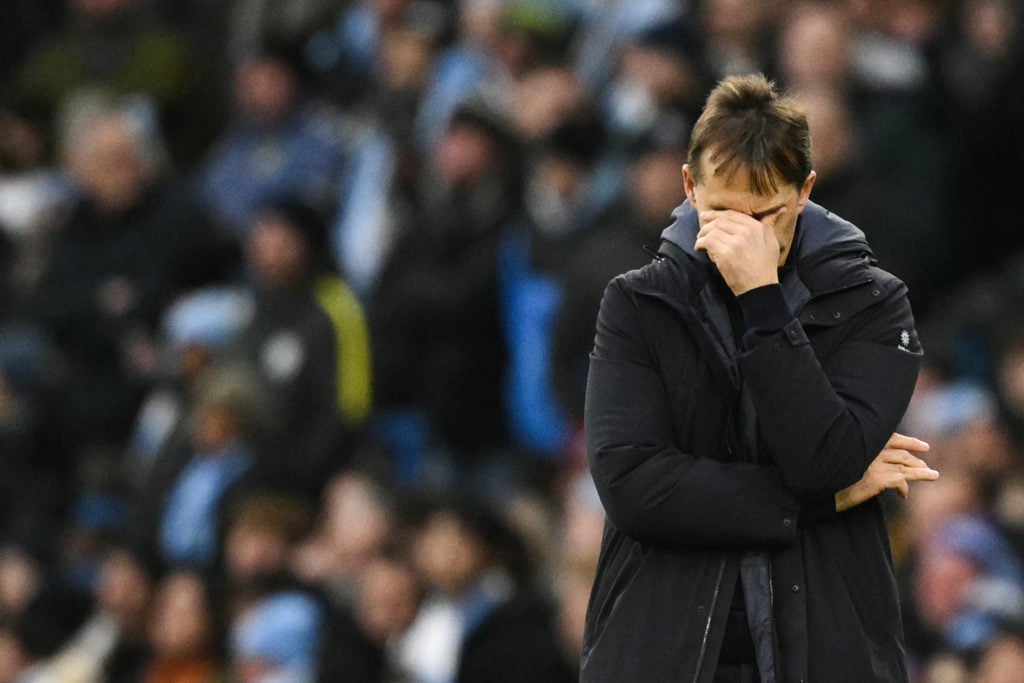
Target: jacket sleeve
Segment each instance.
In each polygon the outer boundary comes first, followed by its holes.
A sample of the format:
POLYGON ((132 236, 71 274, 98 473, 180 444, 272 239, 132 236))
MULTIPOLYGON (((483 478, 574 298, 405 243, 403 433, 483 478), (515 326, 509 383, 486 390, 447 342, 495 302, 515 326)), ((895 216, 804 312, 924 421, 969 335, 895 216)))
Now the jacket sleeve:
MULTIPOLYGON (((915 384, 922 354, 914 332, 914 323, 904 285, 894 280, 888 292, 877 286, 872 293, 885 299, 854 314, 855 319, 845 323, 851 331, 820 363, 798 318, 793 320, 773 336, 741 354, 738 362, 759 419, 762 437, 788 488, 801 498, 831 494, 856 482, 896 429, 906 409, 915 384)), ((847 314, 837 308, 829 316, 838 319, 847 314)))
POLYGON ((652 359, 637 308, 617 278, 607 287, 599 312, 594 350, 591 356, 585 411, 585 428, 590 469, 610 523, 621 532, 640 541, 686 547, 777 546, 792 542, 796 536, 798 506, 787 492, 775 467, 721 462, 684 453, 674 445, 670 403, 662 379, 652 359))

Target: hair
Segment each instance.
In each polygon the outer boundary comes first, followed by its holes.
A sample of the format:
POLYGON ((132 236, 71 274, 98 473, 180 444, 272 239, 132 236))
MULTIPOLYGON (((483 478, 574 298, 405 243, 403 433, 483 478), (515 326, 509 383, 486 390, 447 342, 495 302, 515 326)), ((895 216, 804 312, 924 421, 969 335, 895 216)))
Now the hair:
POLYGON ((747 172, 751 189, 760 195, 778 191, 778 181, 800 188, 812 170, 810 134, 806 115, 794 100, 779 95, 774 83, 760 74, 744 76, 730 76, 719 82, 709 95, 703 111, 693 128, 688 151, 688 163, 695 181, 699 181, 701 156, 708 150, 714 175, 735 173, 740 168, 747 172))
POLYGON ((102 126, 119 126, 129 135, 135 153, 144 173, 148 176, 158 176, 168 169, 168 154, 159 130, 143 101, 130 97, 114 97, 100 90, 84 89, 66 100, 57 114, 56 128, 59 150, 64 159, 69 160, 93 154, 94 134, 102 126))
POLYGON ((243 527, 265 530, 289 543, 296 543, 312 530, 314 518, 312 507, 306 498, 283 490, 272 490, 258 487, 241 494, 226 507, 225 526, 228 531, 243 527))

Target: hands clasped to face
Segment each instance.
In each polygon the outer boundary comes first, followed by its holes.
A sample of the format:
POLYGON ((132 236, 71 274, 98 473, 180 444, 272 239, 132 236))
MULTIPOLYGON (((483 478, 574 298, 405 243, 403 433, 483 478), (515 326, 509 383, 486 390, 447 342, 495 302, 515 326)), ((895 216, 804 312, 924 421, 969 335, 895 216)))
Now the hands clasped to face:
POLYGON ((784 248, 776 237, 775 222, 785 220, 788 210, 788 206, 782 205, 756 215, 749 215, 732 209, 700 211, 699 217, 701 226, 695 245, 696 250, 705 251, 718 268, 730 289, 737 295, 756 288, 778 282, 778 269, 784 248))
POLYGON ((706 151, 701 164, 704 170, 699 181, 688 163, 682 170, 687 198, 699 213, 700 230, 695 243, 695 250, 705 251, 718 268, 733 293, 737 296, 755 288, 779 282, 777 269, 784 264, 794 241, 798 216, 807 202, 816 177, 812 170, 799 188, 777 177, 773 188, 754 191, 749 171, 743 167, 720 174, 706 151))

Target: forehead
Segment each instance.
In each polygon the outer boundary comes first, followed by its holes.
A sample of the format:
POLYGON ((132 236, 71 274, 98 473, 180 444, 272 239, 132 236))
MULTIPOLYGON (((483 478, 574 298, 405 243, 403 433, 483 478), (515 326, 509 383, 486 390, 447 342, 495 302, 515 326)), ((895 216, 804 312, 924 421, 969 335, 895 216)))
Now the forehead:
POLYGON ((776 191, 758 192, 751 186, 749 169, 745 166, 739 165, 727 172, 720 171, 705 152, 700 161, 699 181, 696 186, 698 200, 704 209, 731 209, 749 213, 757 213, 790 201, 799 194, 796 188, 779 177, 775 177, 776 191))

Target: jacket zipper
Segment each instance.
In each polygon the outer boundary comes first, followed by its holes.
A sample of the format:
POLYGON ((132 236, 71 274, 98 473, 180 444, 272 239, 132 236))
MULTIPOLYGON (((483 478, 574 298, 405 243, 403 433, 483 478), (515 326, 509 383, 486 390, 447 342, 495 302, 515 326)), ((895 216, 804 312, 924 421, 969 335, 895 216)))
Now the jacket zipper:
POLYGON ((719 568, 714 590, 710 604, 704 632, 698 658, 696 670, 693 679, 693 683, 697 683, 699 679, 706 653, 712 619, 715 610, 723 579, 726 562, 726 558, 723 557, 719 568))

